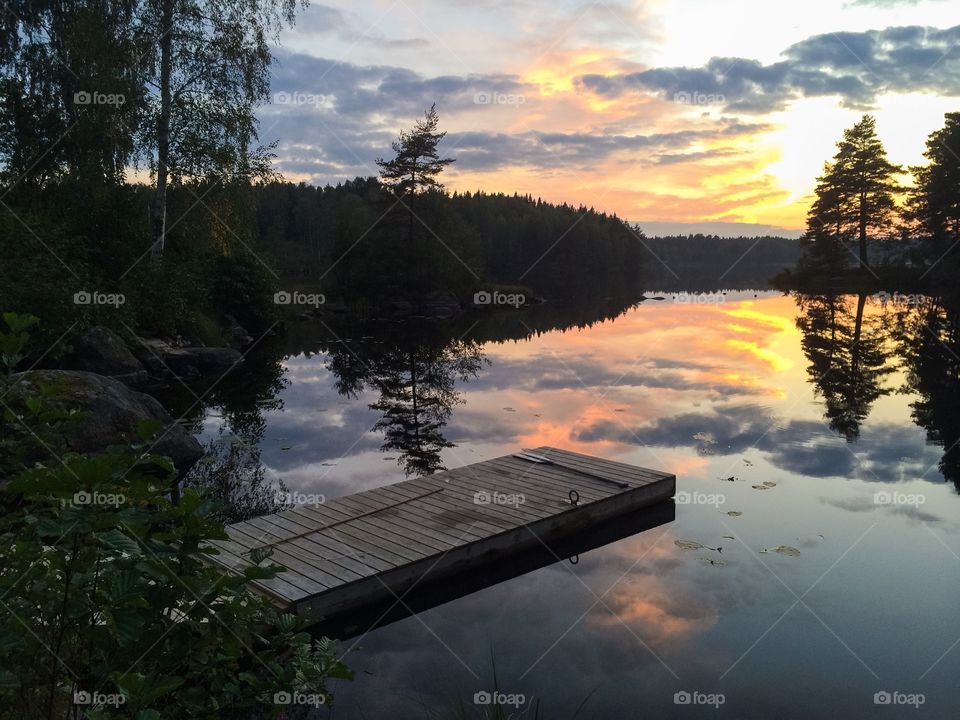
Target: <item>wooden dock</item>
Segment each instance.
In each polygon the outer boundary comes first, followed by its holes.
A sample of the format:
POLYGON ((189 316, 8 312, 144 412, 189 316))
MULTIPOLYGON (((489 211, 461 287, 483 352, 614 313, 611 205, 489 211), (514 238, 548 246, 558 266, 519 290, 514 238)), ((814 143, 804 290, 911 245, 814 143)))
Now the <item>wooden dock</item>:
POLYGON ((538 462, 509 455, 335 499, 317 505, 303 506, 227 526, 229 540, 210 543, 220 552, 210 559, 237 573, 254 563, 250 553, 260 547, 273 551, 268 562, 285 568, 274 579, 254 581, 253 586, 283 607, 319 620, 402 595, 415 586, 469 571, 594 526, 617 516, 670 499, 675 493, 675 475, 543 446, 530 452, 549 461, 538 462))

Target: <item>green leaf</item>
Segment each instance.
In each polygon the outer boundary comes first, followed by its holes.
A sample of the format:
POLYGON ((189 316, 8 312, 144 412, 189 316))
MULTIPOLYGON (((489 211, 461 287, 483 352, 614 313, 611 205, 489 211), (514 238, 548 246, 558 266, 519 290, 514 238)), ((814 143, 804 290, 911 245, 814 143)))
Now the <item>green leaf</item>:
POLYGON ((147 442, 157 435, 163 427, 163 423, 159 420, 154 418, 146 418, 140 420, 137 425, 137 433, 139 437, 143 442, 147 442))
POLYGON ((131 556, 137 556, 141 555, 141 551, 140 546, 137 541, 116 528, 106 532, 97 534, 97 538, 105 545, 111 549, 120 551, 131 556))
POLYGON ((5 312, 2 317, 12 333, 21 333, 38 322, 40 321, 37 317, 30 314, 25 314, 21 315, 13 312, 5 312))

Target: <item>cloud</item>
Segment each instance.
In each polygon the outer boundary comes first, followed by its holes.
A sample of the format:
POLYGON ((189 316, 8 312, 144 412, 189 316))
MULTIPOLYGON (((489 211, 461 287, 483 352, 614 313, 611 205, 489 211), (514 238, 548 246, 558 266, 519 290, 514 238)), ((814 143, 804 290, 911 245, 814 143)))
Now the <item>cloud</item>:
POLYGON ((299 16, 296 26, 297 33, 308 35, 334 34, 343 41, 352 44, 366 44, 378 47, 401 48, 428 46, 428 40, 421 38, 389 38, 379 33, 372 32, 369 24, 363 22, 358 14, 321 4, 315 4, 310 6, 299 16))
MULTIPOLYGON (((266 142, 278 137, 283 139, 277 150, 279 170, 309 176, 312 182, 327 182, 345 177, 376 174, 375 159, 387 153, 404 120, 418 116, 435 101, 444 115, 491 112, 491 123, 505 109, 477 103, 477 95, 524 96, 525 102, 517 113, 537 106, 536 90, 511 74, 486 74, 425 76, 408 69, 385 65, 363 66, 281 50, 275 69, 273 87, 274 103, 261 109, 261 134, 266 142)), ((647 134, 524 131, 511 133, 494 130, 451 131, 443 142, 444 151, 457 159, 456 172, 484 172, 510 167, 530 167, 547 170, 592 168, 605 160, 638 153, 669 165, 690 158, 689 148, 713 141, 730 140, 768 130, 770 126, 722 116, 690 128, 647 134)), ((718 150, 713 154, 720 158, 726 153, 718 150)))
POLYGON ((922 430, 886 423, 875 424, 853 445, 829 431, 825 422, 794 420, 784 422, 762 406, 751 403, 723 405, 708 413, 686 413, 662 418, 633 429, 608 421, 598 421, 577 433, 576 439, 586 442, 613 439, 623 443, 657 447, 690 447, 705 455, 734 455, 755 448, 764 453, 773 465, 796 474, 817 477, 855 477, 868 482, 897 482, 920 477, 931 482, 942 482, 932 473, 924 474, 940 457, 942 449, 926 445, 922 430))
POLYGON ((682 67, 654 68, 612 76, 589 74, 578 77, 575 82, 580 89, 609 99, 630 93, 654 93, 668 100, 704 101, 722 105, 729 112, 762 113, 780 110, 794 99, 840 95, 845 106, 857 109, 869 109, 879 94, 921 92, 946 96, 960 95, 960 25, 948 29, 914 26, 860 32, 837 32, 813 36, 791 46, 782 53, 783 60, 768 64, 742 57, 714 57, 700 68, 682 67))

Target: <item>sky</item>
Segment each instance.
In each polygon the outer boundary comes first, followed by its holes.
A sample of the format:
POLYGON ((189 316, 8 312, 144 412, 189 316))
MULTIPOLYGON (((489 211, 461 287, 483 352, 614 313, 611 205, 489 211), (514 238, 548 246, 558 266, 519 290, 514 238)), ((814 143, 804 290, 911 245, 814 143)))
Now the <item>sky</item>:
POLYGON ((391 156, 390 142, 435 102, 446 135, 441 148, 456 161, 443 176, 448 190, 517 193, 615 213, 654 234, 707 231, 733 235, 784 231, 795 236, 803 226, 816 178, 845 129, 869 111, 893 162, 906 166, 920 164, 927 135, 943 125, 943 114, 960 109, 960 2, 941 0, 807 0, 798 4, 765 0, 508 1, 498 0, 335 0, 313 4, 279 37, 270 104, 260 109, 261 141, 276 142, 277 168, 287 179, 321 185, 377 173, 376 158, 391 156))

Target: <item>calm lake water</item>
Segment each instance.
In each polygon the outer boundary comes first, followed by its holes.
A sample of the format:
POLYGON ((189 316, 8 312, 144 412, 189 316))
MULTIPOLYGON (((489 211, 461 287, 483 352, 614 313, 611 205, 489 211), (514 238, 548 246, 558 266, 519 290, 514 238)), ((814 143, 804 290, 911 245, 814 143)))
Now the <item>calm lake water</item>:
MULTIPOLYGON (((517 717, 539 699, 545 718, 590 718, 668 718, 955 717, 960 698, 956 683, 960 662, 960 500, 955 485, 957 458, 946 451, 960 436, 956 317, 929 300, 913 298, 804 297, 733 290, 700 296, 665 294, 589 326, 554 329, 532 309, 425 335, 395 324, 346 331, 319 321, 290 328, 276 377, 255 392, 257 378, 239 381, 223 395, 246 392, 251 431, 270 478, 282 478, 291 492, 334 497, 402 480, 410 467, 458 466, 544 444, 672 472, 678 477, 679 500, 665 522, 581 554, 576 565, 564 559, 372 630, 345 628, 343 645, 357 680, 335 686, 334 718, 481 717, 475 693, 499 689, 517 717), (408 446, 411 367, 426 411, 419 453, 408 446), (677 704, 674 694, 686 692, 692 703, 677 704)), ((238 415, 237 409, 211 407, 202 422, 207 436, 238 415)))

